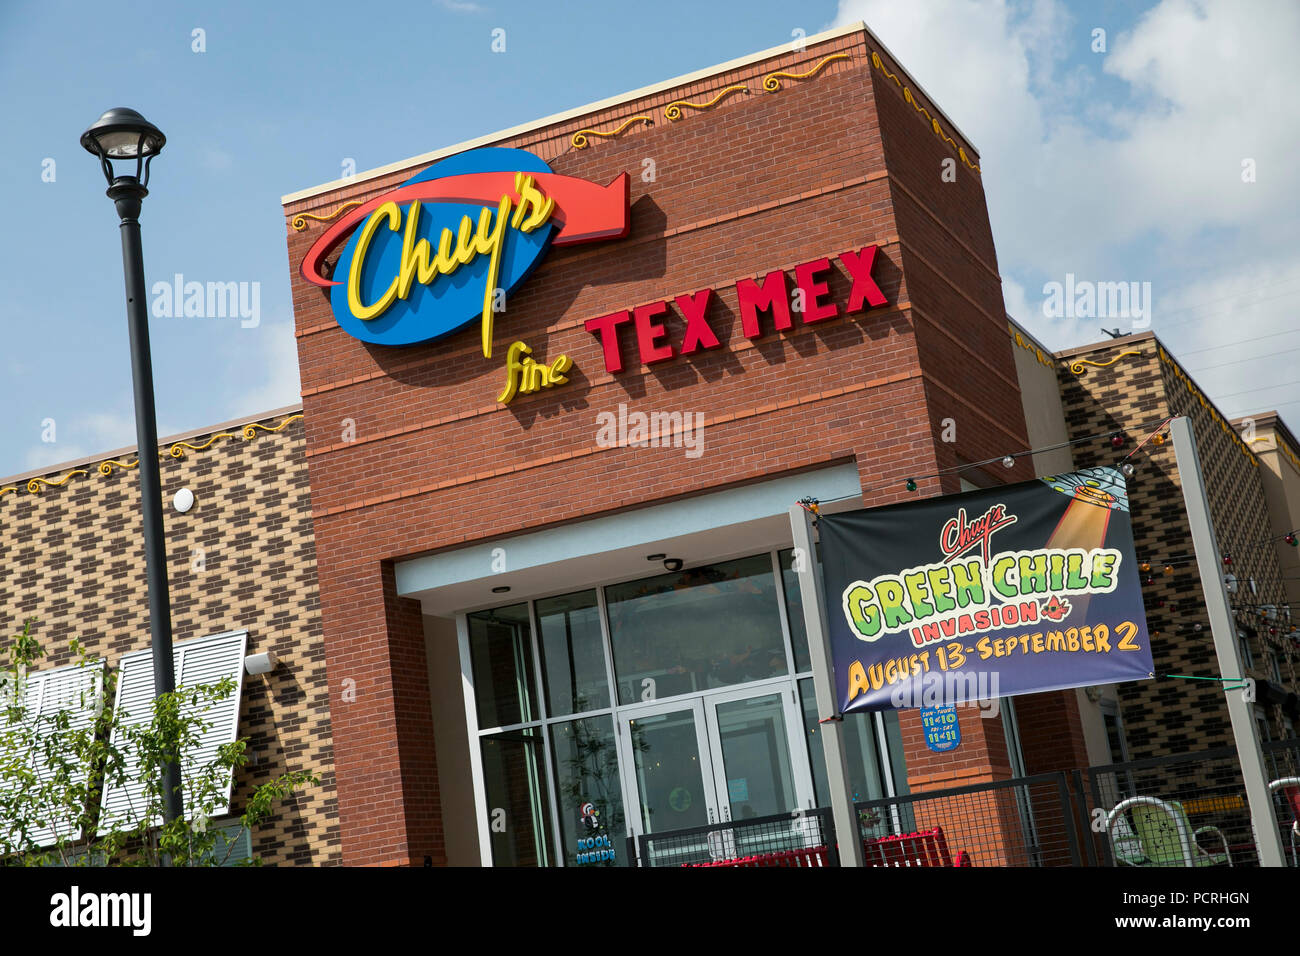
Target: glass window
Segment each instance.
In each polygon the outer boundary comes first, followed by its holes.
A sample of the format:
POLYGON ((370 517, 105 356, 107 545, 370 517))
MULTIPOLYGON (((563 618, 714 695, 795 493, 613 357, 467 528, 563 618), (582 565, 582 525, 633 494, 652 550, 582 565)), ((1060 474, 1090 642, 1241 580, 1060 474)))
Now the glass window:
POLYGON ((610 716, 599 716, 555 724, 551 727, 558 810, 563 843, 562 852, 568 865, 626 866, 625 822, 613 721, 610 716))
POLYGON ((1253 710, 1255 719, 1259 728, 1259 738, 1261 743, 1267 743, 1272 741, 1269 722, 1265 712, 1256 705, 1253 710))
POLYGON ((729 805, 731 820, 742 820, 790 811, 798 807, 789 752, 783 692, 716 704, 718 740, 722 755, 727 792, 723 797, 729 805))
POLYGON ((470 653, 479 728, 488 728, 513 725, 537 719, 530 634, 527 603, 468 615, 470 653))
POLYGON ((812 670, 798 576, 793 570, 793 548, 779 552, 779 558, 796 673, 805 673, 812 670))
POLYGON ((536 601, 536 607, 548 716, 558 716, 606 708, 610 706, 608 681, 596 592, 593 590, 536 601))
POLYGON ((647 833, 704 826, 711 822, 706 794, 706 784, 699 752, 696 715, 693 707, 688 701, 681 710, 635 718, 628 721, 634 774, 638 785, 642 830, 647 833))
POLYGON ((770 556, 766 554, 607 587, 605 591, 620 703, 629 704, 787 674, 787 664, 770 556))
POLYGON ((1108 748, 1112 765, 1127 761, 1127 749, 1122 724, 1118 712, 1111 713, 1103 711, 1103 722, 1107 736, 1108 748))
POLYGON ((1244 631, 1238 630, 1239 651, 1243 668, 1248 670, 1254 667, 1253 657, 1248 637, 1244 631))
MULTIPOLYGON (((867 801, 885 797, 886 793, 878 756, 875 716, 871 714, 852 713, 844 716, 842 724, 844 741, 849 768, 849 780, 856 802, 867 801)), ((812 679, 799 680, 799 685, 817 805, 823 807, 830 806, 828 778, 812 679)), ((897 746, 901 758, 901 736, 896 745, 891 740, 891 747, 897 746)), ((895 725, 898 717, 891 712, 895 725)))
POLYGON ((550 864, 550 821, 545 776, 540 770, 544 764, 540 728, 527 728, 485 736, 481 739, 484 782, 493 864, 499 866, 545 866, 550 864))

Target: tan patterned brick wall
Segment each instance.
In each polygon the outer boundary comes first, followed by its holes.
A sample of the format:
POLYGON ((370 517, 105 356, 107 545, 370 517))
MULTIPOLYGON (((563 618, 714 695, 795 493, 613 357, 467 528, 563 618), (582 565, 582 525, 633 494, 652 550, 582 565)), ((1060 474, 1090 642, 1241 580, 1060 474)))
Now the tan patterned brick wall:
MULTIPOLYGON (((1254 576, 1260 593, 1253 595, 1245 585, 1234 601, 1241 609, 1237 618, 1244 627, 1254 623, 1249 606, 1282 601, 1280 575, 1272 548, 1253 546, 1272 534, 1255 458, 1219 413, 1150 332, 1058 354, 1063 405, 1072 440, 1088 435, 1102 436, 1074 447, 1075 464, 1080 468, 1115 463, 1129 453, 1156 425, 1170 416, 1187 415, 1193 424, 1220 549, 1233 553, 1234 572, 1244 581, 1254 576), (1124 433, 1127 444, 1117 451, 1104 435, 1114 429, 1124 433)), ((1129 484, 1136 555, 1151 568, 1141 574, 1156 674, 1218 675, 1217 663, 1198 572, 1194 561, 1172 442, 1146 446, 1132 457, 1139 469, 1129 484)), ((1233 742, 1222 690, 1209 682, 1164 678, 1118 685, 1119 699, 1131 758, 1136 759, 1226 745, 1233 742)), ((1297 689, 1289 643, 1258 628, 1251 638, 1256 667, 1247 673, 1259 680, 1268 680, 1266 647, 1281 653, 1288 690, 1297 689)), ((1279 714, 1270 714, 1275 737, 1281 729, 1279 714)))
MULTIPOLYGON (((258 420, 249 439, 238 423, 182 439, 189 447, 168 440, 161 465, 174 637, 175 641, 246 628, 249 654, 273 649, 282 663, 270 675, 245 676, 239 734, 248 740, 249 764, 236 776, 232 808, 238 814, 252 788, 289 770, 313 770, 322 780, 281 807, 271 821, 253 834, 253 851, 267 864, 332 864, 341 860, 311 507, 300 410, 287 409, 258 420), (183 486, 193 491, 197 503, 184 515, 171 508, 172 496, 183 486)), ((75 637, 114 668, 123 653, 148 648, 150 639, 137 471, 110 466, 107 477, 99 472, 100 457, 50 473, 0 481, 0 616, 6 638, 21 629, 23 619, 38 617, 35 632, 47 652, 41 670, 69 664, 68 639, 75 637)), ((125 463, 135 460, 133 448, 106 457, 125 463)))

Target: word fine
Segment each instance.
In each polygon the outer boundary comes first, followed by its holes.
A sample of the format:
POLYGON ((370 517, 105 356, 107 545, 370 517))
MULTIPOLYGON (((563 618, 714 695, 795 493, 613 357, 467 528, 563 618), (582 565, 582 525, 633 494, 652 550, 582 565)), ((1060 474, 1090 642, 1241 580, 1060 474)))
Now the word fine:
POLYGON ((51 911, 49 919, 51 926, 63 928, 94 927, 124 927, 132 929, 133 936, 148 936, 151 932, 151 894, 146 892, 98 893, 81 893, 77 885, 73 885, 68 893, 55 893, 50 897, 51 911))
POLYGON ((566 355, 561 355, 548 365, 539 363, 529 357, 532 349, 522 341, 515 341, 508 349, 506 367, 507 382, 504 390, 496 401, 507 405, 517 394, 531 394, 546 388, 567 383, 568 379, 566 373, 573 368, 572 360, 566 355))
POLYGON ((601 411, 597 416, 598 428, 595 441, 599 447, 674 447, 685 448, 685 456, 692 459, 700 457, 704 449, 704 414, 696 412, 652 412, 628 411, 625 403, 619 403, 617 416, 613 411, 601 411))
MULTIPOLYGON (((614 374, 625 370, 624 355, 618 334, 621 327, 629 324, 635 331, 639 363, 645 366, 723 346, 706 316, 716 296, 713 288, 704 288, 692 294, 677 295, 672 301, 685 323, 679 346, 671 343, 663 320, 675 314, 667 299, 587 320, 584 327, 599 338, 606 371, 614 374)), ((888 304, 871 274, 878 248, 870 244, 859 251, 842 253, 836 258, 852 280, 844 305, 829 300, 829 278, 834 268, 829 256, 794 267, 795 313, 800 315, 803 324, 813 324, 888 304)), ((751 340, 765 334, 761 317, 768 315, 775 330, 790 330, 793 324, 790 289, 786 272, 774 269, 759 280, 744 277, 734 284, 743 334, 751 340)))
POLYGON ((916 623, 909 631, 913 644, 918 647, 956 635, 1037 621, 1039 610, 1036 601, 993 604, 995 597, 1012 601, 1027 596, 1102 594, 1114 592, 1122 552, 1113 548, 1090 549, 1046 549, 1000 553, 990 564, 977 557, 953 564, 928 564, 850 584, 842 593, 843 614, 858 638, 869 642, 916 623))
POLYGON ((616 853, 611 844, 609 836, 604 835, 594 837, 580 838, 576 841, 576 846, 579 851, 576 855, 576 863, 580 865, 590 863, 605 861, 613 861, 616 857, 616 853))

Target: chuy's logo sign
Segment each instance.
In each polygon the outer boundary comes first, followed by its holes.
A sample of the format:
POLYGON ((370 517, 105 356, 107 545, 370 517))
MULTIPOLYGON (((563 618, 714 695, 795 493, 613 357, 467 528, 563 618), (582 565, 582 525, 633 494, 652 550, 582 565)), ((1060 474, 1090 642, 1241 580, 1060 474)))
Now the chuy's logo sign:
MULTIPOLYGON (((304 280, 330 291, 332 309, 341 327, 356 339, 381 345, 402 346, 432 341, 447 336, 481 317, 483 355, 492 356, 493 317, 509 294, 525 280, 550 247, 625 237, 629 230, 630 177, 624 172, 606 186, 552 172, 548 164, 529 152, 505 148, 484 148, 456 155, 431 166, 392 191, 363 203, 326 229, 313 244, 300 265, 304 280), (325 256, 347 238, 330 279, 320 272, 325 256)), ((551 367, 561 383, 570 363, 557 361, 551 367)))

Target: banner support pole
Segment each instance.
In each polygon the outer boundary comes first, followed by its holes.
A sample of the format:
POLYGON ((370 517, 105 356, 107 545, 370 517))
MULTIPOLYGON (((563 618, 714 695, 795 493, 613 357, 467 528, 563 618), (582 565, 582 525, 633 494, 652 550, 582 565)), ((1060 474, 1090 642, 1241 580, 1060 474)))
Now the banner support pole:
POLYGON ((806 508, 796 503, 789 511, 794 547, 794 568, 798 575, 804 620, 811 659, 820 733, 824 750, 834 825, 838 843, 840 866, 861 867, 865 866, 863 846, 848 777, 848 769, 843 740, 843 721, 838 715, 832 678, 830 645, 820 566, 817 561, 812 535, 812 516, 806 508))
MULTIPOLYGON (((1189 419, 1183 416, 1172 419, 1170 430, 1198 568, 1211 626, 1220 675, 1235 674, 1234 679, 1246 679, 1237 650, 1236 629, 1219 559, 1219 551, 1211 518, 1194 436, 1189 419)), ((1282 867, 1284 862, 1280 833, 1269 792, 1263 758, 1250 706, 1242 693, 1229 689, 1225 697, 1246 793, 1261 866, 1282 867)))

